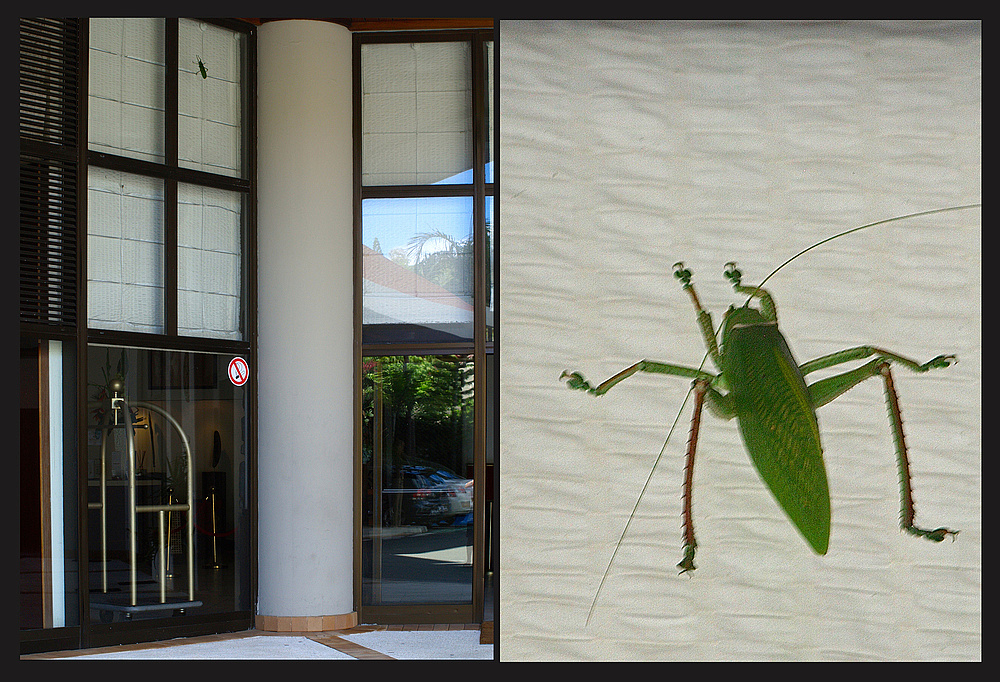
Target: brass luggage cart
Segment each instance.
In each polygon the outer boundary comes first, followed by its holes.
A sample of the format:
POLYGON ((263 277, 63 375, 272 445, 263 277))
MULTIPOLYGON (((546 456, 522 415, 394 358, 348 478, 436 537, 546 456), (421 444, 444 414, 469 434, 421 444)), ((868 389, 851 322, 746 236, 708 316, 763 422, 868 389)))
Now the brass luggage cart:
POLYGON ((112 392, 111 409, 102 419, 101 434, 99 500, 88 504, 89 509, 100 511, 100 525, 102 576, 102 590, 91 601, 91 606, 99 610, 103 621, 110 621, 116 612, 123 613, 126 620, 138 613, 171 609, 177 615, 185 613, 187 609, 202 606, 202 601, 195 600, 194 543, 194 516, 191 503, 194 497, 192 449, 186 434, 176 419, 160 406, 142 401, 128 402, 122 395, 124 386, 121 381, 113 381, 110 386, 112 392), (176 431, 180 438, 186 463, 187 501, 162 504, 138 504, 135 429, 131 415, 131 407, 142 408, 161 415, 176 431), (120 603, 109 598, 108 567, 107 490, 108 486, 107 449, 109 434, 119 428, 124 430, 127 453, 127 520, 129 524, 129 588, 128 603, 120 603), (148 604, 138 604, 138 515, 145 513, 156 513, 159 521, 158 546, 158 562, 159 602, 148 604), (168 513, 186 512, 187 600, 167 601, 167 565, 169 550, 168 513))

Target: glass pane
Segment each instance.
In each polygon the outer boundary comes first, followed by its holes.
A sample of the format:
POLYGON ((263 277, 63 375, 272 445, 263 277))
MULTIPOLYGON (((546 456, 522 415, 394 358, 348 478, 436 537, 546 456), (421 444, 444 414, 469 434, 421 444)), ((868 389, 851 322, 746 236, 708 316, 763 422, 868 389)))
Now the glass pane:
POLYGON ((486 326, 485 339, 486 344, 494 343, 494 305, 495 301, 494 292, 495 283, 494 268, 494 244, 496 240, 494 214, 494 198, 490 196, 485 196, 485 221, 487 246, 486 251, 486 266, 487 275, 485 279, 487 285, 485 308, 485 322, 486 326))
POLYGON ((102 622, 159 618, 249 610, 249 482, 247 476, 247 385, 236 387, 227 374, 232 355, 94 346, 88 351, 88 453, 90 618, 102 622), (114 402, 116 392, 125 402, 114 402))
POLYGON ((484 530, 485 557, 484 568, 484 621, 494 620, 496 600, 498 596, 494 592, 494 572, 497 568, 498 558, 494 549, 496 538, 494 531, 494 498, 495 454, 498 450, 496 429, 499 407, 497 403, 499 395, 497 388, 496 358, 492 353, 488 353, 485 358, 484 377, 485 390, 481 392, 487 403, 485 414, 485 468, 481 475, 477 477, 484 487, 485 515, 484 530))
POLYGON ((486 155, 485 182, 490 183, 494 181, 494 113, 494 90, 495 86, 494 73, 494 41, 485 42, 487 76, 486 81, 486 106, 488 126, 486 144, 485 143, 486 155))
POLYGON ((161 180, 91 166, 89 170, 88 205, 88 318, 90 326, 96 328, 157 333, 163 333, 164 249, 164 192, 161 180))
POLYGON ((90 20, 88 137, 91 150, 160 162, 164 161, 165 137, 164 115, 165 91, 164 83, 165 65, 165 20, 161 18, 95 18, 90 20))
POLYGON ((361 54, 362 102, 362 181, 363 185, 472 183, 471 47, 467 42, 364 44, 361 54))
POLYGON ((79 609, 77 523, 77 442, 75 389, 76 367, 73 346, 58 341, 26 339, 22 336, 20 351, 20 591, 19 624, 21 629, 55 628, 79 624, 79 609))
POLYGON ((365 357, 363 368, 363 549, 362 599, 364 604, 437 603, 470 603, 472 598, 473 409, 473 361, 470 355, 365 357))
POLYGON ((448 341, 472 339, 473 314, 472 197, 444 197, 446 198, 370 199, 362 201, 363 299, 363 339, 365 343, 448 341))
POLYGON ((179 122, 179 166, 231 176, 240 176, 242 172, 241 140, 242 130, 242 95, 241 90, 242 58, 245 38, 243 34, 193 20, 179 19, 179 122))
POLYGON ((241 311, 242 197, 239 193, 179 183, 178 190, 178 333, 184 335, 231 339, 241 339, 241 311))

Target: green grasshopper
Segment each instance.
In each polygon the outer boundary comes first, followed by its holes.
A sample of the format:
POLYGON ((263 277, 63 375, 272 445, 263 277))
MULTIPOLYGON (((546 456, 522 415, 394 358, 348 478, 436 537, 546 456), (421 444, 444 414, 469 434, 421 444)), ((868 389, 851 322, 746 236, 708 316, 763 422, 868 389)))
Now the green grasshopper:
POLYGON ((947 528, 925 529, 915 525, 909 466, 900 410, 891 372, 893 363, 919 373, 948 366, 956 361, 955 355, 940 355, 922 364, 887 349, 870 346, 850 348, 798 364, 778 327, 775 300, 762 286, 775 273, 800 255, 833 239, 888 221, 970 207, 966 206, 919 213, 880 221, 842 232, 813 245, 791 257, 755 287, 742 284, 742 275, 733 262, 726 264, 724 274, 737 292, 749 296, 741 307, 730 306, 723 319, 720 340, 709 313, 702 306, 691 283, 692 273, 681 261, 674 265, 674 275, 692 300, 708 353, 699 368, 643 359, 594 387, 578 372, 562 372, 569 388, 600 396, 625 379, 639 372, 691 378, 694 406, 686 455, 682 500, 683 535, 681 573, 695 570, 696 542, 692 517, 693 469, 702 411, 706 403, 710 413, 727 420, 736 418, 743 441, 757 472, 787 516, 816 554, 823 555, 828 552, 831 522, 830 497, 816 414, 816 410, 868 378, 882 377, 895 444, 901 491, 900 527, 909 533, 938 542, 959 532, 947 528), (867 364, 808 385, 804 377, 814 371, 869 358, 867 364), (703 366, 709 357, 719 373, 707 372, 703 366), (749 306, 757 298, 760 308, 749 306))
POLYGON ((207 79, 208 73, 207 68, 201 58, 197 55, 197 65, 200 73, 203 79, 207 79))

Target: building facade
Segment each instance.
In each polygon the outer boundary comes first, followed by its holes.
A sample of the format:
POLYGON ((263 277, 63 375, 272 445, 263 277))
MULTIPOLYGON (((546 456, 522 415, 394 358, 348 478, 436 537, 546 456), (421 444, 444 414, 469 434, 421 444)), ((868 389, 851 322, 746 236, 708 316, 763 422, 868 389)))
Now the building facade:
POLYGON ((363 623, 474 622, 492 620, 495 416, 494 279, 494 34, 491 21, 229 20, 100 18, 96 19, 20 19, 20 634, 22 654, 245 629, 321 631, 363 623))

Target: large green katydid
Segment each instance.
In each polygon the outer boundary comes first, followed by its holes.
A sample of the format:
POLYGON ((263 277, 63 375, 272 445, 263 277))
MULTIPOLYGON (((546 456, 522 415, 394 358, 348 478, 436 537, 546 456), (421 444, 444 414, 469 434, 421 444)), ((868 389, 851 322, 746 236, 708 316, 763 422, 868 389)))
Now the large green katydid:
MULTIPOLYGON (((828 241, 885 222, 982 205, 978 204, 928 211, 870 223, 832 236, 804 249, 780 265, 757 286, 743 285, 735 263, 728 263, 724 273, 736 292, 749 296, 743 306, 729 308, 718 330, 714 328, 710 313, 703 309, 691 283, 692 272, 680 262, 674 265, 674 274, 693 301, 707 352, 700 368, 643 360, 627 368, 594 387, 578 372, 563 371, 568 387, 599 396, 638 371, 692 378, 694 409, 686 456, 683 490, 683 556, 678 565, 682 573, 693 570, 696 545, 691 509, 694 460, 703 406, 707 404, 710 412, 724 419, 737 418, 742 439, 756 469, 781 508, 814 551, 822 555, 828 551, 830 532, 830 497, 815 410, 869 377, 883 378, 898 463, 901 493, 900 527, 909 533, 938 542, 959 532, 947 528, 925 529, 915 525, 908 459, 899 406, 890 368, 894 363, 916 372, 946 367, 957 360, 953 355, 940 355, 922 364, 894 352, 873 346, 858 346, 798 365, 778 327, 774 301, 762 285, 790 261, 828 241), (805 376, 817 370, 871 357, 863 366, 806 385, 805 376), (717 375, 703 369, 709 357, 718 370, 717 375), (760 308, 749 306, 754 299, 759 299, 760 308)), ((598 589, 598 596, 652 474, 651 470, 598 589)))

